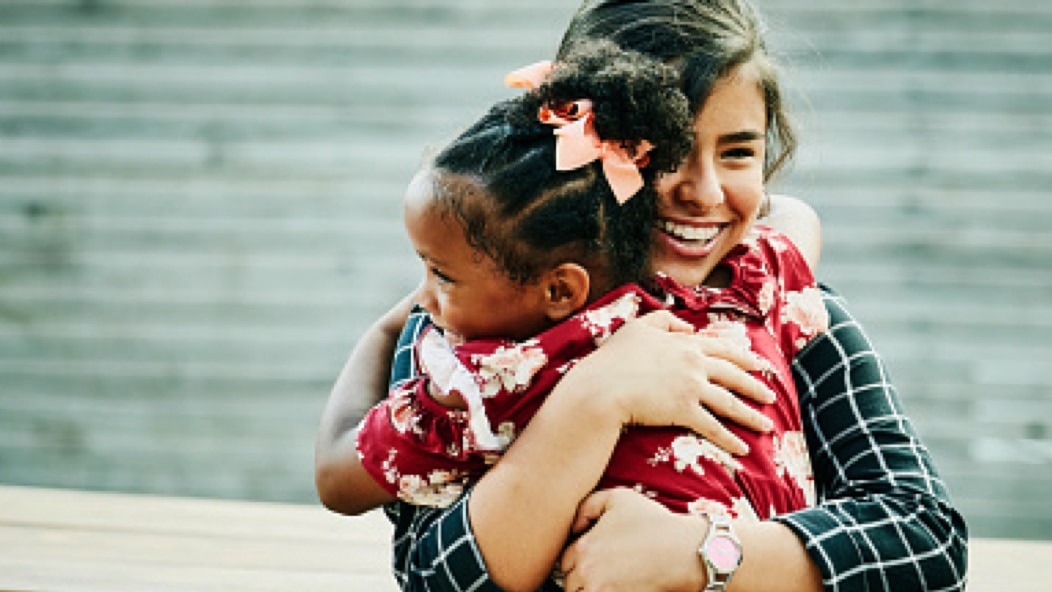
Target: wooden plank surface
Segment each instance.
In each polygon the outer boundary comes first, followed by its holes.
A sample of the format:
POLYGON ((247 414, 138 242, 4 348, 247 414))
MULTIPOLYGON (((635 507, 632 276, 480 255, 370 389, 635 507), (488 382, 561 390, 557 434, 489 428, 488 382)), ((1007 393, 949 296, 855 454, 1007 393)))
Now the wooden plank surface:
POLYGON ((0 486, 0 590, 51 592, 117 592, 186 590, 259 592, 274 590, 392 591, 397 589, 389 570, 389 522, 378 512, 355 518, 340 517, 316 506, 168 497, 0 486))
MULTIPOLYGON (((114 592, 221 591, 256 592, 297 590, 324 591, 393 592, 397 589, 389 570, 389 522, 378 512, 355 518, 340 517, 316 506, 107 493, 6 486, 0 487, 0 590, 7 592, 114 592)), ((970 545, 970 591, 1044 592, 1052 581, 1052 542, 993 539, 975 539, 970 545)))

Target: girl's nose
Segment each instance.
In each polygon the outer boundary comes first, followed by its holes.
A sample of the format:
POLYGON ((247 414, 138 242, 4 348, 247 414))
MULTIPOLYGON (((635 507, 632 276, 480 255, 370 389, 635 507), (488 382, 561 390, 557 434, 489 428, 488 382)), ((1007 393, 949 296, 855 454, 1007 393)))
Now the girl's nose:
POLYGON ((426 310, 433 313, 435 310, 435 301, 429 286, 428 278, 424 277, 414 291, 414 302, 426 310))

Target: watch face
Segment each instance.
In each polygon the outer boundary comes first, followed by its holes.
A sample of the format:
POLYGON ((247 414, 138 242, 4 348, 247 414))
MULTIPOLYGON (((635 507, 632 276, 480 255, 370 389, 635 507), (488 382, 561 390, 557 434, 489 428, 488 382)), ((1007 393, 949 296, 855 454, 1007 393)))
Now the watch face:
POLYGON ((718 571, 730 571, 737 567, 740 560, 740 552, 736 544, 731 538, 724 536, 718 536, 710 540, 706 548, 706 553, 709 560, 718 571))

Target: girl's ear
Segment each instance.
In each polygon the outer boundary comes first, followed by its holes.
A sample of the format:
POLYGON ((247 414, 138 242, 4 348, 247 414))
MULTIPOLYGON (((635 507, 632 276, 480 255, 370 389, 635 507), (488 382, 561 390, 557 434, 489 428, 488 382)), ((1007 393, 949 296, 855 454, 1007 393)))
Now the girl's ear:
POLYGON ((547 317, 554 322, 561 322, 579 310, 587 303, 590 289, 590 276, 588 271, 579 264, 566 262, 555 267, 546 274, 544 279, 545 299, 547 317))

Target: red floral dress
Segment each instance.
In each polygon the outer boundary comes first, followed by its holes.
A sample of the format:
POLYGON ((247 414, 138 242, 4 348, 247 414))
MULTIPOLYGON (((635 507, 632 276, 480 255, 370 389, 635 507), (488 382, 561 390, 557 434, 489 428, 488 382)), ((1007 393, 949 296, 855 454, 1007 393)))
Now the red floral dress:
POLYGON ((774 421, 774 430, 762 435, 733 425, 729 428, 751 446, 748 456, 733 457, 688 429, 633 427, 624 431, 598 488, 624 486, 637 489, 679 512, 714 512, 763 518, 805 507, 813 502, 813 483, 789 361, 811 338, 827 329, 828 316, 808 265, 786 237, 760 226, 722 261, 734 275, 727 288, 685 288, 663 274, 654 278, 648 291, 633 283, 616 289, 558 325, 527 341, 482 340, 451 346, 433 326, 424 332, 415 347, 419 376, 400 385, 361 421, 357 446, 363 465, 386 490, 412 504, 447 506, 491 466, 532 417, 554 385, 576 361, 591 352, 628 320, 654 310, 666 309, 695 326, 698 331, 730 340, 764 359, 764 369, 753 374, 778 394, 775 402, 764 406, 742 399, 774 421), (466 403, 467 410, 450 409, 433 400, 430 389, 446 394, 457 393, 466 403))

